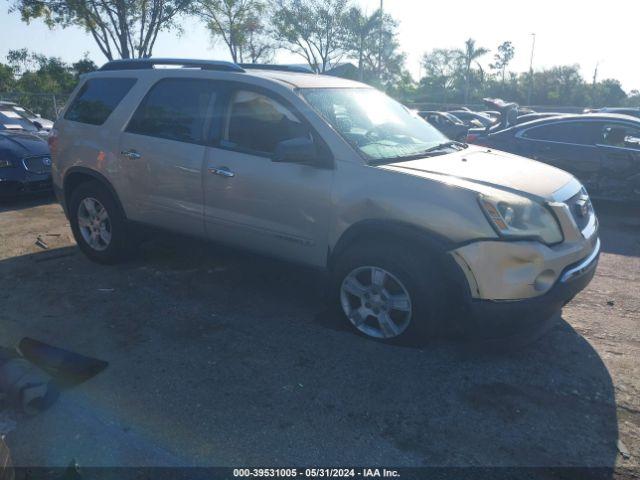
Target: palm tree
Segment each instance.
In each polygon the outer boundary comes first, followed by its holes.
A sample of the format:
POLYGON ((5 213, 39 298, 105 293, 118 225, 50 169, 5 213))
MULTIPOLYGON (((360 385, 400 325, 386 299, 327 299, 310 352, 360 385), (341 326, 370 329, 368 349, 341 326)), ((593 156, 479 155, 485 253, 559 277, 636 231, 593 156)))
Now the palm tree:
POLYGON ((469 98, 472 69, 474 62, 480 69, 482 72, 482 68, 478 62, 479 58, 489 53, 489 49, 482 47, 476 47, 475 39, 469 38, 465 43, 465 50, 458 50, 458 53, 462 62, 463 62, 465 75, 465 86, 464 103, 467 104, 469 98))
POLYGON ((355 54, 358 58, 358 64, 359 80, 362 81, 364 74, 364 57, 367 39, 377 31, 382 20, 382 14, 381 10, 377 10, 369 16, 359 7, 353 6, 347 13, 345 17, 347 35, 346 40, 346 49, 355 54))

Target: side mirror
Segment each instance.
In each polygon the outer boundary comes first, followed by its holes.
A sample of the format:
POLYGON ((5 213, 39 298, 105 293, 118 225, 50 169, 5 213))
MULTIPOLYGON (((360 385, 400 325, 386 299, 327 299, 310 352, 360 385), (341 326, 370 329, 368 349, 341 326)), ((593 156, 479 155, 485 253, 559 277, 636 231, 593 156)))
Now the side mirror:
POLYGON ((43 128, 42 124, 38 121, 32 121, 33 125, 39 130, 43 130, 43 128))
POLYGON ((318 152, 315 144, 311 138, 301 137, 281 141, 277 144, 273 160, 275 162, 286 163, 309 164, 315 163, 318 159, 318 152))

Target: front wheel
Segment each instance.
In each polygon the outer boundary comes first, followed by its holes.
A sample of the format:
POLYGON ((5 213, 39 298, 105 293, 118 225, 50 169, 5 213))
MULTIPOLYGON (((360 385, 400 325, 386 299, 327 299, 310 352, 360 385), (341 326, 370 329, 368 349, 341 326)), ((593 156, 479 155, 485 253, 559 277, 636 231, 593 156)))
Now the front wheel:
POLYGON ((131 249, 131 240, 126 227, 126 220, 110 192, 98 182, 92 181, 80 185, 73 191, 69 204, 69 214, 72 231, 79 247, 88 258, 99 263, 110 264, 116 263, 126 258, 131 249))
POLYGON ((404 244, 384 245, 371 244, 352 247, 337 260, 333 275, 334 300, 352 327, 365 336, 379 340, 404 342, 422 340, 436 333, 441 322, 443 298, 441 288, 442 282, 437 282, 437 264, 424 252, 404 244))

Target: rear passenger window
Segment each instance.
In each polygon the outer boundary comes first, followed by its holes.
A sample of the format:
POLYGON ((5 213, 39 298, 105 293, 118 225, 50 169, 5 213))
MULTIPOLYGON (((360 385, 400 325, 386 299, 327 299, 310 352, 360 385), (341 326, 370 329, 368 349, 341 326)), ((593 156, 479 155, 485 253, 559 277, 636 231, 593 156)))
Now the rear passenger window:
POLYGON ((253 91, 236 91, 231 102, 230 112, 223 143, 224 146, 262 154, 273 154, 278 143, 285 140, 304 137, 310 138, 309 130, 289 109, 270 97, 253 91))
POLYGON ((65 114, 64 119, 94 125, 102 125, 132 87, 137 80, 128 78, 95 78, 85 82, 65 114))
POLYGON ((164 79, 154 85, 136 111, 127 128, 127 132, 137 134, 196 144, 204 143, 206 138, 205 131, 206 118, 211 118, 216 97, 214 83, 208 80, 188 79, 164 79))
POLYGON ((532 128, 524 130, 523 137, 528 139, 550 141, 583 145, 594 145, 598 142, 600 133, 598 126, 595 122, 558 122, 532 128))

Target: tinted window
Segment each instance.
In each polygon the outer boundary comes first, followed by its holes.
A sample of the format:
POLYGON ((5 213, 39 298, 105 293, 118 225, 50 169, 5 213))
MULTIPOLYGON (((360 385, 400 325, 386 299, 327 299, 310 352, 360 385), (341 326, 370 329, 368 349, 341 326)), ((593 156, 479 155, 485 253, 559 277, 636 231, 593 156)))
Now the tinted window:
POLYGON ((101 78, 99 79, 92 79, 85 82, 67 111, 64 118, 73 121, 95 125, 102 125, 135 83, 136 79, 112 78, 101 78))
POLYGON ((128 126, 126 131, 132 133, 191 143, 202 143, 206 140, 205 129, 206 120, 211 117, 216 96, 214 83, 206 80, 188 79, 165 79, 154 85, 136 111, 128 126))
POLYGON ((605 124, 601 131, 602 138, 601 143, 606 145, 629 148, 640 149, 640 128, 635 128, 628 125, 616 123, 609 124, 605 124))
POLYGON ((556 122, 528 129, 523 132, 523 137, 536 140, 540 140, 587 145, 594 145, 598 142, 600 133, 598 125, 593 122, 556 122))
POLYGON ((278 143, 284 140, 310 136, 309 130, 290 110, 277 101, 262 94, 250 91, 237 91, 234 95, 231 103, 229 117, 223 144, 227 146, 260 153, 273 154, 278 143))

